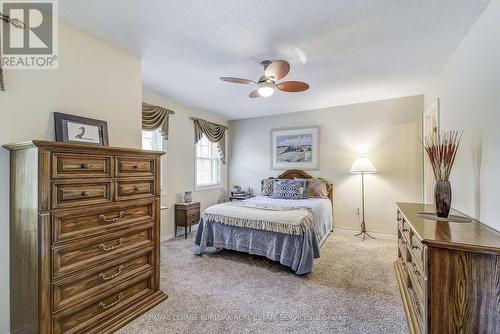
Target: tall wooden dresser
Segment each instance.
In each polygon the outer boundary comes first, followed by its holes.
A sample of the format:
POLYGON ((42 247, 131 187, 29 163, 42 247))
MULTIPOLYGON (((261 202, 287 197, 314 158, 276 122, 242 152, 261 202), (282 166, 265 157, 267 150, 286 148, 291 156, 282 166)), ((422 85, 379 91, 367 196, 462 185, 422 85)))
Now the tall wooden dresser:
POLYGON ((160 278, 159 169, 161 152, 87 145, 68 144, 44 141, 34 141, 4 146, 11 152, 10 297, 11 311, 11 333, 111 333, 168 297, 159 288, 160 278))
MULTIPOLYGON (((409 327, 410 333, 483 333, 487 334, 500 333, 500 233, 475 220, 467 223, 455 223, 439 222, 423 219, 417 216, 417 212, 434 212, 434 206, 412 203, 397 203, 398 259, 395 264, 396 272, 409 327)), ((452 214, 460 215, 457 211, 452 214)))

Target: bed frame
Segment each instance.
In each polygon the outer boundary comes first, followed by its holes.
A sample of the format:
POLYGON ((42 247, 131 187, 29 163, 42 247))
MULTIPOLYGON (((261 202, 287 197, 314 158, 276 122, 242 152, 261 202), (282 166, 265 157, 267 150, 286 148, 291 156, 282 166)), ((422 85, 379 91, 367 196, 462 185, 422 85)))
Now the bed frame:
MULTIPOLYGON (((297 169, 291 169, 282 173, 282 174, 275 178, 273 177, 269 177, 269 179, 293 179, 295 178, 310 179, 314 177, 310 175, 305 172, 305 171, 297 169)), ((333 184, 322 178, 317 178, 327 182, 328 197, 332 203, 332 209, 333 207, 333 184)))

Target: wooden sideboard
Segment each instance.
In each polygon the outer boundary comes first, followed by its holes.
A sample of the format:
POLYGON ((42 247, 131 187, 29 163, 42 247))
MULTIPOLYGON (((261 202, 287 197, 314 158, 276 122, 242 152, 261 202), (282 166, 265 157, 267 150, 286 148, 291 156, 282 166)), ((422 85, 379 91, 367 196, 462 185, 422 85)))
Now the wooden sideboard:
MULTIPOLYGON (((398 259, 395 263, 396 274, 408 322, 410 333, 500 333, 500 233, 475 220, 468 223, 450 223, 427 220, 417 216, 417 212, 434 212, 434 206, 414 203, 397 203, 398 255, 398 259)), ((452 214, 460 215, 457 211, 452 214)))
POLYGON ((167 298, 160 288, 160 227, 159 220, 160 198, 160 152, 89 145, 68 144, 44 141, 33 141, 3 146, 11 151, 10 281, 11 333, 56 333, 111 333, 167 298))

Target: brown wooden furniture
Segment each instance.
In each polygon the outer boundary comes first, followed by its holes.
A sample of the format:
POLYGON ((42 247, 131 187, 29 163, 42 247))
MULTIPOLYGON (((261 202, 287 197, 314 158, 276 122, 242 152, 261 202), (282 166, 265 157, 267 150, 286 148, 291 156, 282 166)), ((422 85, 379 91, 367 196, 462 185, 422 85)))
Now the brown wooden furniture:
POLYGON ((248 199, 255 197, 256 196, 250 195, 231 195, 228 197, 229 201, 240 201, 248 199))
POLYGON ((409 326, 410 333, 500 333, 500 233, 475 220, 468 223, 456 223, 438 222, 424 219, 417 216, 418 212, 434 212, 434 206, 411 203, 397 203, 398 259, 395 263, 396 273, 409 326))
POLYGON ((40 141, 33 141, 3 146, 11 151, 10 293, 11 317, 11 333, 111 333, 167 298, 160 288, 160 259, 159 188, 160 152, 131 149, 40 141))
POLYGON ((188 226, 191 233, 191 226, 199 223, 200 217, 200 202, 192 202, 190 203, 179 203, 175 204, 175 236, 177 237, 177 226, 183 226, 185 230, 185 239, 187 239, 188 226))

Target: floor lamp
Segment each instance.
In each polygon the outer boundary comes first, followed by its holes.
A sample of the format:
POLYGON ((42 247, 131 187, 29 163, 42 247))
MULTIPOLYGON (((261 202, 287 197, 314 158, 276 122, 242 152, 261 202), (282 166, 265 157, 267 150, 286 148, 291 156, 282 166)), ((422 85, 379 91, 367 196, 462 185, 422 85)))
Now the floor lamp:
POLYGON ((351 168, 350 172, 352 173, 361 174, 362 180, 362 213, 361 232, 355 235, 356 236, 362 235, 362 241, 364 241, 367 236, 375 240, 375 238, 368 234, 366 230, 365 215, 365 206, 364 183, 364 174, 369 173, 373 173, 376 171, 373 165, 368 158, 364 157, 360 157, 355 160, 351 168))

